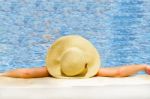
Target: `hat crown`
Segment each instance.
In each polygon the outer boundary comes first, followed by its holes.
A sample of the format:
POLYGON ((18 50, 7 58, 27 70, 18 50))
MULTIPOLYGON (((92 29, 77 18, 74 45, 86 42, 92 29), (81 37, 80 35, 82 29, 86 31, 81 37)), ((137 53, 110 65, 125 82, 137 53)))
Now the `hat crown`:
POLYGON ((66 75, 67 76, 75 76, 80 74, 85 70, 86 66, 86 61, 85 56, 83 51, 78 48, 73 48, 75 47, 71 48, 70 48, 65 51, 62 55, 61 59, 60 63, 61 61, 61 69, 62 73, 66 75))

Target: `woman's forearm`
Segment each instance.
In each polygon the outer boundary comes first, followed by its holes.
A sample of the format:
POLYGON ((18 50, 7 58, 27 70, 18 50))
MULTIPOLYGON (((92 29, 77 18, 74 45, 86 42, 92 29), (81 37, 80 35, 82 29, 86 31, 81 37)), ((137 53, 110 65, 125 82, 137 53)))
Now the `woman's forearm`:
POLYGON ((144 71, 148 70, 147 66, 148 68, 148 65, 126 65, 128 66, 123 66, 108 68, 101 68, 98 73, 97 76, 101 76, 112 77, 124 77, 132 75, 140 71, 144 71))
POLYGON ((48 72, 46 67, 38 67, 36 68, 26 68, 13 70, 3 73, 2 76, 12 77, 19 78, 30 78, 45 77, 50 76, 50 74, 48 72))

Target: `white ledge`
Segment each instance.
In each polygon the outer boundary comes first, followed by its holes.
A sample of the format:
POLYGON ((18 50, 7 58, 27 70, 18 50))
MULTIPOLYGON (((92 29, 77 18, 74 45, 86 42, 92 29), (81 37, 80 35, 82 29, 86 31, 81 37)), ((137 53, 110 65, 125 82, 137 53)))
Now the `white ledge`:
POLYGON ((0 77, 0 99, 34 99, 32 98, 41 99, 90 99, 150 99, 150 76, 146 75, 142 75, 144 76, 138 76, 119 78, 100 77, 96 77, 87 79, 57 79, 49 77, 42 78, 26 79, 14 78, 4 77, 0 77))

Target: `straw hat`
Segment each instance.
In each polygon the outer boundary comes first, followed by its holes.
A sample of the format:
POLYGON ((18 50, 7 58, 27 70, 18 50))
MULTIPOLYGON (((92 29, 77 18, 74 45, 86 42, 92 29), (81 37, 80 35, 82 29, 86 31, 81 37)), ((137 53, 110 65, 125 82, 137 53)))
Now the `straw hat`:
POLYGON ((48 70, 48 71, 53 77, 60 78, 81 78, 86 78, 93 77, 98 72, 100 64, 100 58, 98 52, 94 46, 87 40, 80 36, 76 35, 68 35, 70 36, 66 36, 59 38, 61 39, 56 40, 48 50, 48 52, 46 58, 46 66, 48 70))

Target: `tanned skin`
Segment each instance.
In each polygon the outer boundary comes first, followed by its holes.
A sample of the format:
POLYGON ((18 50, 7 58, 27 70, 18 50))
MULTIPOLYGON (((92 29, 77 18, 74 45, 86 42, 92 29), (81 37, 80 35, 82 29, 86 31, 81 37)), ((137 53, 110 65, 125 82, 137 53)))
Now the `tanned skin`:
MULTIPOLYGON (((125 77, 130 76, 134 74, 135 74, 140 71, 144 71, 148 74, 150 75, 150 66, 143 64, 144 65, 140 64, 142 65, 133 65, 123 66, 108 68, 100 68, 96 76, 107 77, 125 77)), ((35 68, 23 68, 9 71, 2 73, 1 76, 4 76, 16 78, 36 78, 47 77, 51 76, 48 71, 46 67, 39 67, 35 68)))

